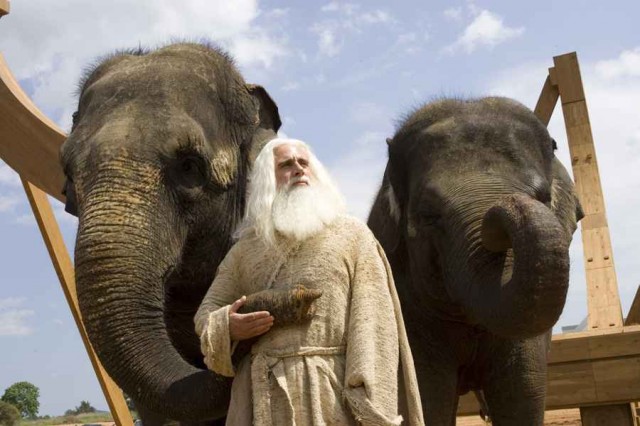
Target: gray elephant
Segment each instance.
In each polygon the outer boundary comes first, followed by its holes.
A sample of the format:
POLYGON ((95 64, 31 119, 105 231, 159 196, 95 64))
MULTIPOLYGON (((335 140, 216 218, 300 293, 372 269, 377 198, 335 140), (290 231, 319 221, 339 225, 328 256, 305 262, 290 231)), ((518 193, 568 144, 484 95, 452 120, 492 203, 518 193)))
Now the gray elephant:
POLYGON ((67 210, 79 216, 75 256, 78 297, 83 318, 92 344, 109 374, 133 399, 146 426, 164 423, 167 419, 196 422, 224 417, 229 399, 230 381, 206 370, 192 319, 214 276, 217 266, 231 246, 233 230, 244 212, 246 180, 250 166, 260 148, 275 135, 281 123, 276 105, 262 87, 246 84, 228 55, 208 45, 181 43, 150 51, 123 51, 107 57, 89 71, 81 83, 78 109, 74 116, 72 131, 62 148, 61 157, 67 180, 65 187, 67 210))
POLYGON ((473 389, 484 396, 493 423, 497 425, 543 425, 546 378, 546 357, 551 329, 563 309, 569 280, 569 244, 582 214, 571 179, 554 154, 555 144, 544 126, 529 109, 511 99, 490 97, 474 100, 443 99, 419 108, 405 119, 389 143, 389 158, 382 184, 369 217, 368 224, 385 249, 394 274, 419 379, 423 407, 428 425, 454 425, 459 396, 473 389))

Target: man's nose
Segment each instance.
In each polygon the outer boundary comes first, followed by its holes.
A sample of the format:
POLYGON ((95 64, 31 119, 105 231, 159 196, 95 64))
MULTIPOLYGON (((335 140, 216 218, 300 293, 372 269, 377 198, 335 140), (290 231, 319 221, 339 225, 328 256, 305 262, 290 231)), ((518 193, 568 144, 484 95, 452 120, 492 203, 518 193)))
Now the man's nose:
POLYGON ((297 176, 303 175, 304 173, 304 169, 300 164, 296 162, 294 167, 294 174, 297 176))

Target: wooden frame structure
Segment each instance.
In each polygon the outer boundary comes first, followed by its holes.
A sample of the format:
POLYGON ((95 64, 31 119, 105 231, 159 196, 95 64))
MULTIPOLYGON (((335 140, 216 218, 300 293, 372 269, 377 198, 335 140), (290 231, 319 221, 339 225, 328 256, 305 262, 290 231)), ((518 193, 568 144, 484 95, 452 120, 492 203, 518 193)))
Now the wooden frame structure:
MULTIPOLYGON (((64 202, 64 197, 61 193, 64 177, 59 162, 60 147, 66 138, 65 134, 37 108, 21 88, 9 70, 1 53, 0 56, 0 158, 19 174, 44 241, 87 352, 114 419, 119 426, 133 426, 133 420, 122 392, 104 370, 88 339, 77 302, 74 268, 46 194, 64 202)), ((9 13, 9 3, 5 0, 0 0, 0 16, 9 13)))
MULTIPOLYGON (((640 324, 640 301, 640 290, 636 296, 627 318, 627 323, 623 325, 610 240, 586 103, 576 53, 556 56, 535 109, 536 115, 547 125, 559 98, 563 109, 577 190, 586 214, 582 226, 589 307, 589 331, 553 336, 548 376, 547 409, 581 407, 583 419, 590 425, 598 425, 600 413, 630 412, 629 403, 640 400, 640 324)), ((87 337, 77 301, 73 266, 46 195, 65 201, 61 193, 64 177, 58 162, 58 152, 65 138, 64 133, 37 108, 19 86, 0 54, 0 157, 21 176, 27 195, 71 311, 113 416, 118 425, 132 425, 133 421, 121 391, 104 370, 87 337)), ((473 396, 467 395, 461 399, 458 415, 478 414, 478 407, 473 396)), ((9 13, 9 0, 0 0, 0 16, 9 13)))
MULTIPOLYGON (((604 202, 586 102, 576 52, 554 57, 554 67, 550 68, 534 112, 544 124, 548 125, 557 102, 560 98, 566 128, 576 189, 585 214, 581 223, 588 298, 588 331, 553 335, 548 362, 547 393, 546 406, 547 410, 580 407, 584 425, 633 425, 630 402, 640 401, 640 324, 640 288, 636 295, 625 324, 623 321, 604 202)), ((478 414, 479 407, 471 393, 461 398, 458 415, 478 414)))

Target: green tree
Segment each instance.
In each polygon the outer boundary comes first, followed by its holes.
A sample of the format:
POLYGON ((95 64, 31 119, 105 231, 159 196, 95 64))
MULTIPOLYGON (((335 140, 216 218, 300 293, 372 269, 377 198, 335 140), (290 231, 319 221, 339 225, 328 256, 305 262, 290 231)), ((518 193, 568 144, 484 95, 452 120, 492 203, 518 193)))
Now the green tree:
POLYGON ((92 413, 96 411, 96 409, 87 401, 82 400, 80 404, 75 410, 75 414, 92 413))
POLYGON ((17 425, 20 418, 20 413, 18 409, 13 405, 4 401, 0 401, 0 425, 5 426, 12 426, 17 425))
POLYGON ((15 383, 6 389, 0 400, 13 405, 18 409, 22 417, 27 418, 36 418, 39 408, 39 388, 28 382, 24 381, 15 383))

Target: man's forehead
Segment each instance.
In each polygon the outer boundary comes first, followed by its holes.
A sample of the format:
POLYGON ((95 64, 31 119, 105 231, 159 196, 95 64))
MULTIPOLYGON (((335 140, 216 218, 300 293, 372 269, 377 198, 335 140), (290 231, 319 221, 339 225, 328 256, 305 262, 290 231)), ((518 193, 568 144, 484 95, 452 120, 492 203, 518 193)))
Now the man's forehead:
POLYGON ((308 150, 303 146, 298 145, 294 144, 285 143, 277 146, 273 149, 274 156, 278 160, 282 160, 291 158, 295 157, 302 158, 308 158, 309 154, 308 150))

